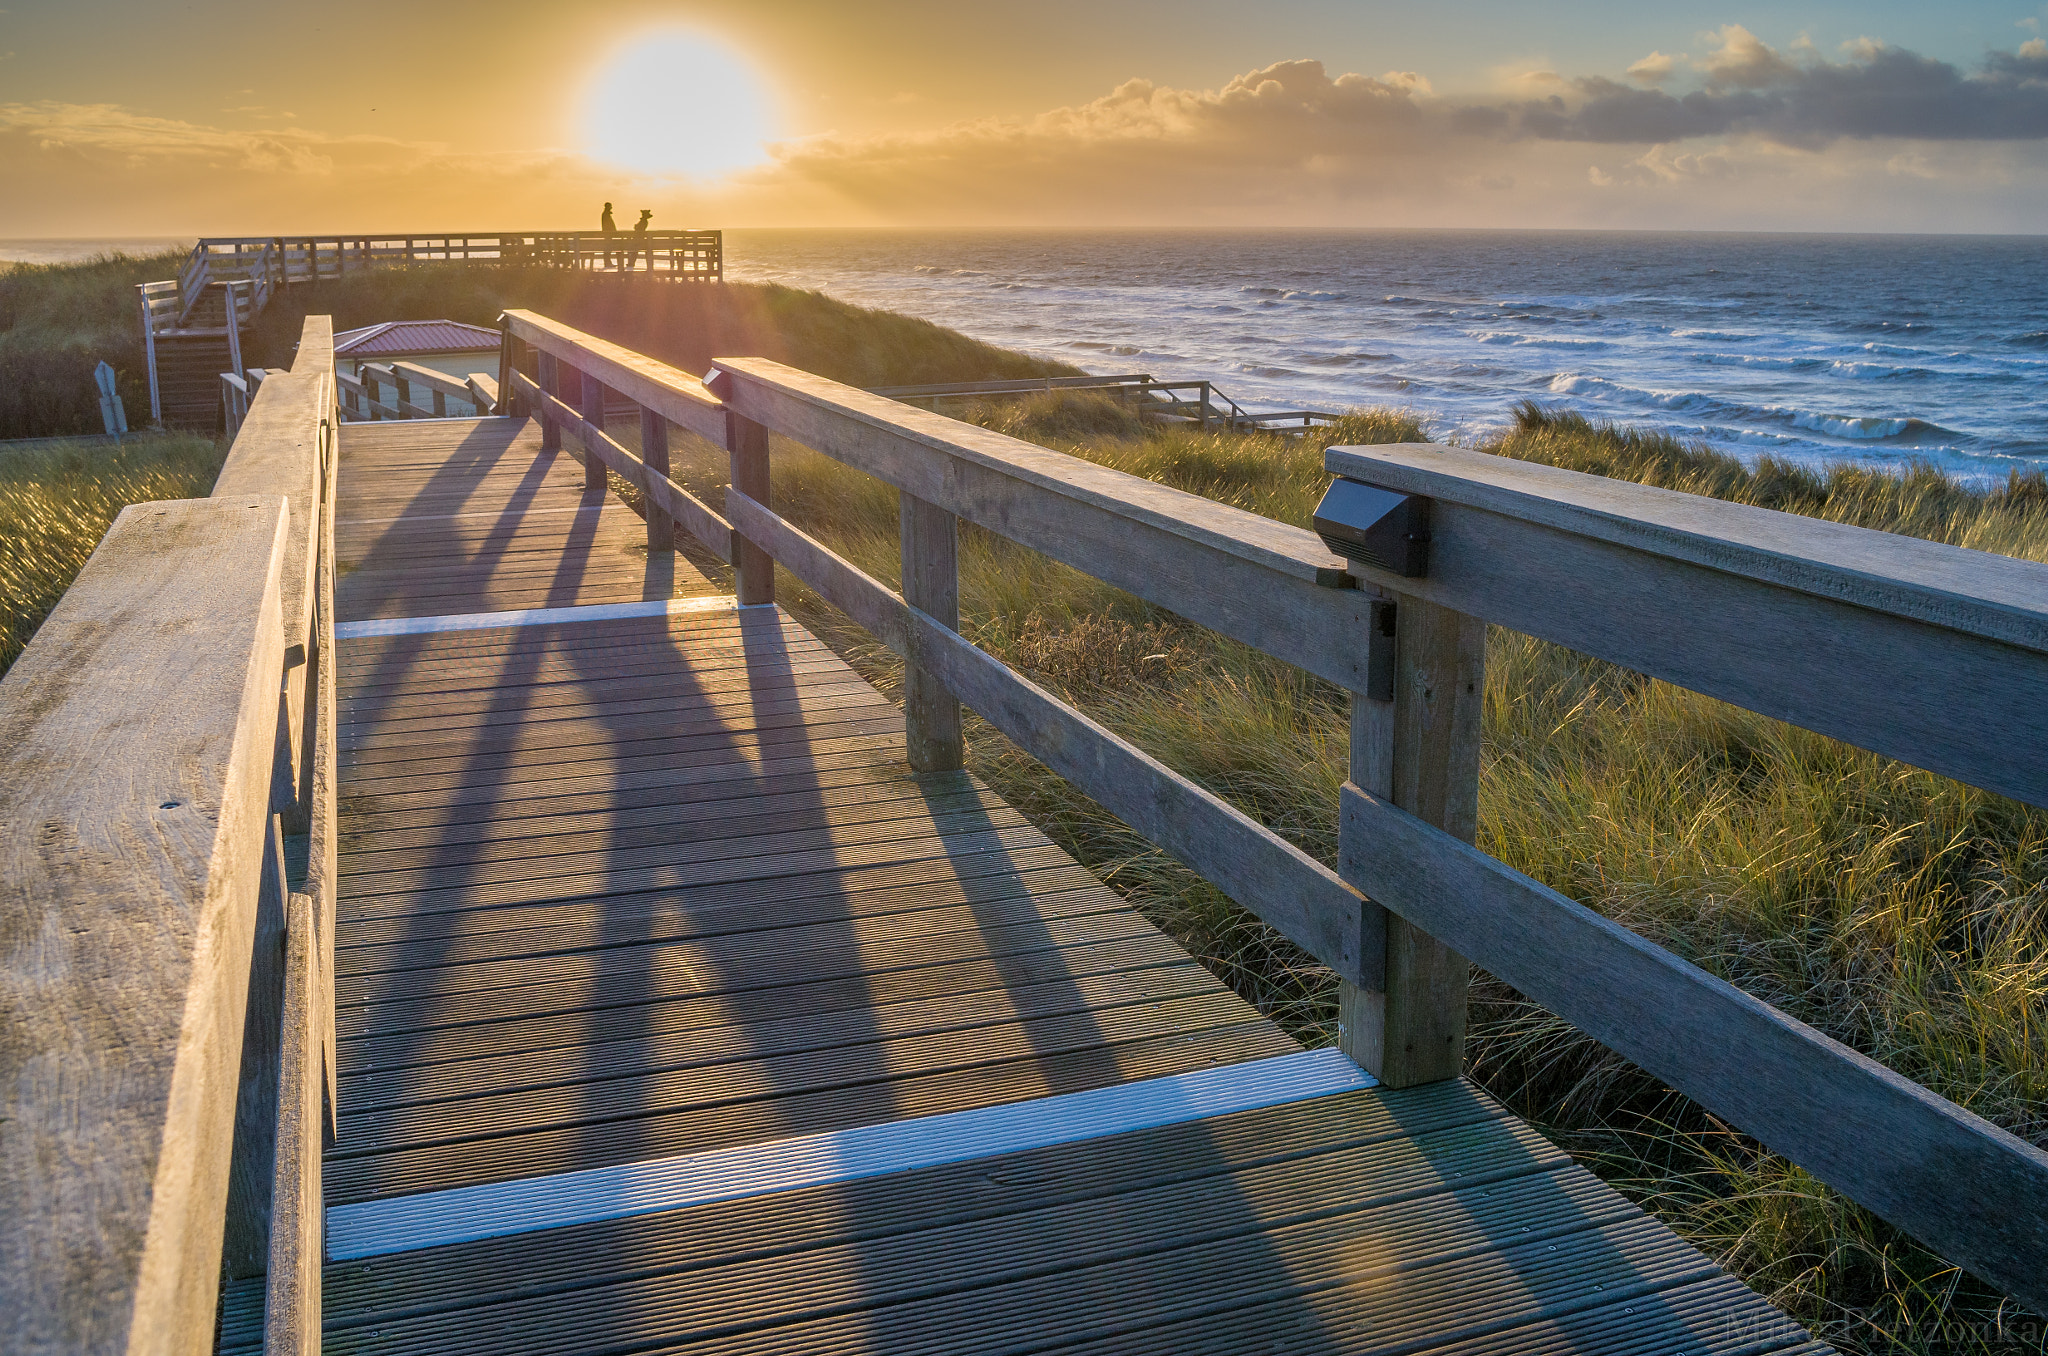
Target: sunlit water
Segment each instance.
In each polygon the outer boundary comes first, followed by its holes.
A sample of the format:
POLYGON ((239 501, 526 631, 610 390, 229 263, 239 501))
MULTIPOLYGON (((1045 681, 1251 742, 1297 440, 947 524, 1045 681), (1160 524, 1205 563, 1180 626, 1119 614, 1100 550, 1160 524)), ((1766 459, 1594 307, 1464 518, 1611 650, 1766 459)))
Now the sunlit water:
POLYGON ((1260 408, 1389 405, 1421 412, 1439 436, 1471 441, 1505 424, 1521 400, 1699 440, 1746 457, 1768 452, 1805 463, 1931 461, 1972 480, 2003 479, 2009 468, 2048 466, 2048 238, 1708 235, 1571 232, 966 232, 729 230, 728 276, 819 289, 850 301, 919 315, 1003 346, 1070 362, 1090 372, 1212 379, 1233 397, 1260 408))

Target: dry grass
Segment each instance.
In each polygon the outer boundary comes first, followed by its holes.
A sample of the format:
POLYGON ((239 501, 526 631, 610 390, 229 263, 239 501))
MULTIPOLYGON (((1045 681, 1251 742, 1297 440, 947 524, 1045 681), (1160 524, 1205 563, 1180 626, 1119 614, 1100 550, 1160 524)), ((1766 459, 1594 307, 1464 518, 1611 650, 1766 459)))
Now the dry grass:
POLYGON ((121 509, 129 504, 157 499, 203 497, 209 493, 225 453, 213 439, 186 435, 133 435, 120 445, 82 442, 9 449, 0 445, 0 673, 4 673, 67 587, 121 509))
MULTIPOLYGON (((2038 1144, 2048 1134, 2048 815, 1525 637, 1497 630, 1490 635, 1481 842, 1487 851, 2038 1144)), ((1609 1180, 1848 1351, 1982 1352, 2048 1349, 2010 1304, 1491 978, 1477 977, 1470 1058, 1477 1078, 1609 1180)), ((1345 698, 1325 683, 971 527, 961 539, 962 628, 977 642, 1327 861, 1334 856, 1336 795, 1348 754, 1345 698)), ((1516 429, 1484 450, 2039 559, 2048 559, 2048 488, 2036 476, 1978 495, 1927 469, 1902 476, 1741 464, 1703 449, 1526 410, 1516 429)), ((969 721, 972 768, 1265 1011, 1309 1043, 1327 1043, 1334 1021, 1332 976, 986 727, 969 721)), ((1370 411, 1310 440, 1142 429, 1105 397, 1052 395, 965 410, 976 422, 1293 523, 1305 523, 1324 485, 1322 445, 1420 438, 1414 419, 1370 411)), ((777 441, 775 491, 779 508, 880 579, 897 578, 894 491, 823 457, 777 441)), ((790 606, 887 690, 900 680, 900 663, 785 575, 790 606)), ((714 504, 723 488, 720 458, 704 450, 677 465, 714 504)))

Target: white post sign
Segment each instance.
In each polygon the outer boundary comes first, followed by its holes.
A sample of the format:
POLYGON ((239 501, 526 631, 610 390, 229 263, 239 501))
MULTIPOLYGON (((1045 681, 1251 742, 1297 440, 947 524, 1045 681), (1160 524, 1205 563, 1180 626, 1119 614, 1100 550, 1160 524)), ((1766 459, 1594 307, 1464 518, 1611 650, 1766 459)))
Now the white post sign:
POLYGON ((103 360, 95 368, 94 376, 100 395, 100 406, 106 433, 110 435, 120 435, 129 432, 122 401, 116 390, 116 374, 110 364, 103 360))

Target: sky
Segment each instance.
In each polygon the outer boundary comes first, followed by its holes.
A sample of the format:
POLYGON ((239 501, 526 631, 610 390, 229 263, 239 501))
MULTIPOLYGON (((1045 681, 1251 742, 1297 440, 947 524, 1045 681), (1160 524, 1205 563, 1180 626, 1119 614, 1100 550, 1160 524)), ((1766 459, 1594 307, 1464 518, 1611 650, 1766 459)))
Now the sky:
POLYGON ((2048 7, 1965 1, 1685 5, 1646 0, 1546 6, 1483 0, 1394 5, 1361 0, 974 3, 969 0, 757 0, 749 5, 614 0, 602 6, 364 0, 321 6, 166 0, 0 0, 0 237, 534 230, 595 226, 599 202, 617 200, 622 226, 649 208, 656 226, 1117 227, 1121 226, 1518 227, 2043 233, 2048 230, 2048 7))

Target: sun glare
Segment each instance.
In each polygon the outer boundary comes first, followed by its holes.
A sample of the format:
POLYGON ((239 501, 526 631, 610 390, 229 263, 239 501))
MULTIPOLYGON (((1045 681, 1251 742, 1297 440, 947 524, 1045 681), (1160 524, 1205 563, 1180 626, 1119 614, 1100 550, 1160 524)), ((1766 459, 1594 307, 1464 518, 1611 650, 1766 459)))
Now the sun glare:
POLYGON ((644 35, 630 42, 596 73, 585 99, 583 149, 597 161, 644 173, 716 179, 764 162, 775 128, 768 91, 746 57, 716 38, 695 31, 672 30, 644 35))

